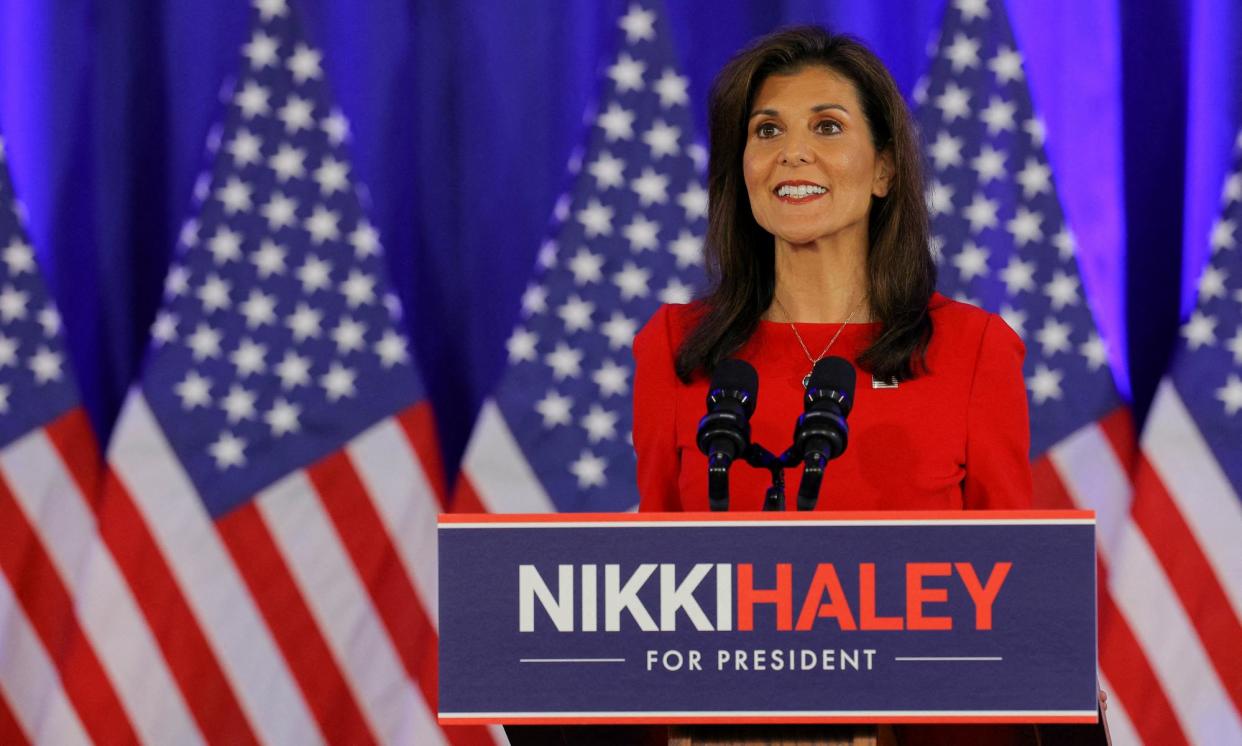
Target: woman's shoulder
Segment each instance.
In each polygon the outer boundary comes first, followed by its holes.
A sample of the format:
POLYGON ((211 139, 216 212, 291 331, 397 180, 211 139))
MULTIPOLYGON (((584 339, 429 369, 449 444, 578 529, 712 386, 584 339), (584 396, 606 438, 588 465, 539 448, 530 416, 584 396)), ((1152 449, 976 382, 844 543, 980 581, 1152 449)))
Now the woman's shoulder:
POLYGON ((1016 348, 1021 351, 1025 349, 1020 338, 1001 315, 986 310, 970 303, 949 298, 937 292, 933 296, 928 305, 933 324, 933 345, 959 351, 965 348, 979 349, 982 353, 995 346, 1016 348))
POLYGON ((662 304, 644 325, 636 337, 636 345, 651 340, 663 340, 673 349, 677 349, 702 316, 704 309, 701 302, 695 301, 687 304, 662 304))

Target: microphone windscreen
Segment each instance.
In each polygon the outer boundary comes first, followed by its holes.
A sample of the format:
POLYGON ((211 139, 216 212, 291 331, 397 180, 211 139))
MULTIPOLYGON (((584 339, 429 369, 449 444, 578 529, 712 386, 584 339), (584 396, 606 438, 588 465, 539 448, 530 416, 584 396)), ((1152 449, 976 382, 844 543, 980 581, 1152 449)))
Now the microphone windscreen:
POLYGON ((854 396, 856 385, 856 374, 853 365, 843 358, 836 356, 830 356, 821 360, 814 365, 810 378, 808 389, 816 388, 824 390, 836 391, 845 395, 842 404, 843 414, 848 415, 854 396))
POLYGON ((745 361, 733 358, 722 361, 716 368, 711 379, 710 392, 719 389, 741 391, 746 393, 742 403, 748 417, 753 413, 756 403, 758 387, 758 374, 754 367, 745 361))

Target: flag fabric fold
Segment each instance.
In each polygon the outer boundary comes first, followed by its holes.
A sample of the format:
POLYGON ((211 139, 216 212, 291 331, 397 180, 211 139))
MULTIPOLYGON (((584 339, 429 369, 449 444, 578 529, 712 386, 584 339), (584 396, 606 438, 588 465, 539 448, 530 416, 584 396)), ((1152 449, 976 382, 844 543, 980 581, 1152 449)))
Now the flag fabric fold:
POLYGON ((702 281, 701 260, 708 198, 700 176, 704 152, 694 141, 686 77, 681 76, 661 5, 653 0, 633 3, 618 21, 620 48, 602 77, 600 105, 587 116, 591 124, 588 145, 570 164, 573 188, 557 205, 552 236, 539 251, 537 270, 522 299, 521 320, 507 341, 508 367, 496 390, 484 403, 466 448, 453 509, 498 512, 611 511, 631 509, 638 503, 631 432, 630 386, 633 374, 631 347, 634 335, 661 303, 687 303, 702 281))
POLYGON ((1059 202, 1054 175, 1043 145, 1044 128, 1033 108, 1022 63, 1002 1, 957 0, 948 6, 929 74, 915 94, 931 175, 927 194, 941 266, 940 286, 945 293, 998 312, 1023 339, 1028 349, 1024 368, 1031 410, 1032 456, 1036 507, 1081 507, 1097 512, 1101 688, 1110 693, 1109 720, 1116 743, 1218 742, 1221 736, 1241 737, 1229 723, 1222 731, 1201 716, 1204 710, 1227 711, 1234 706, 1218 684, 1205 701, 1189 697, 1190 683, 1220 680, 1208 655, 1182 657, 1171 652, 1199 637, 1198 621, 1187 612, 1159 530, 1139 509, 1131 476, 1137 461, 1137 445, 1130 412, 1117 392, 1078 269, 1077 249, 1059 202))
POLYGON ((349 124, 332 103, 320 50, 307 40, 294 6, 283 0, 255 0, 239 76, 225 88, 222 124, 210 134, 208 170, 196 185, 193 214, 182 229, 140 380, 132 387, 109 445, 99 506, 100 546, 84 573, 93 577, 105 566, 116 587, 86 583, 74 601, 115 625, 114 645, 130 648, 130 665, 108 677, 137 739, 148 743, 493 743, 486 728, 440 728, 436 722, 437 598, 435 522, 444 498, 430 410, 402 330, 399 304, 389 289, 379 237, 368 221, 346 150, 349 124))

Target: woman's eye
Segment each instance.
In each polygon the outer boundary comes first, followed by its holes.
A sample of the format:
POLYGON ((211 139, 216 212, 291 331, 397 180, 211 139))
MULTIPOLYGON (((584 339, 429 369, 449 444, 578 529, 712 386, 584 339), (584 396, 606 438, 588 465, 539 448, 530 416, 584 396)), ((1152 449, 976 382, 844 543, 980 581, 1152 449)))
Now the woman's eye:
POLYGON ((768 122, 759 125, 756 129, 756 135, 761 138, 767 138, 775 136, 779 131, 775 124, 768 122))
POLYGON ((824 134, 837 134, 841 132, 842 128, 840 124, 834 120, 824 120, 817 124, 817 129, 824 134))

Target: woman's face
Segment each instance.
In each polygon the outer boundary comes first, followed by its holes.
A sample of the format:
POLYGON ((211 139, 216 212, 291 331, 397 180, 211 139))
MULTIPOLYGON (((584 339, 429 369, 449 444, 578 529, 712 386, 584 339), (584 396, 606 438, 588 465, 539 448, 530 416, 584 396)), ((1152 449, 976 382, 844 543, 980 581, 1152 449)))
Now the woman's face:
POLYGON ((765 230, 791 244, 807 244, 822 238, 860 235, 864 245, 867 241, 867 223, 872 197, 886 195, 892 170, 890 155, 876 151, 853 83, 825 67, 807 67, 793 74, 771 75, 762 83, 752 107, 743 159, 744 177, 754 218, 765 230))

